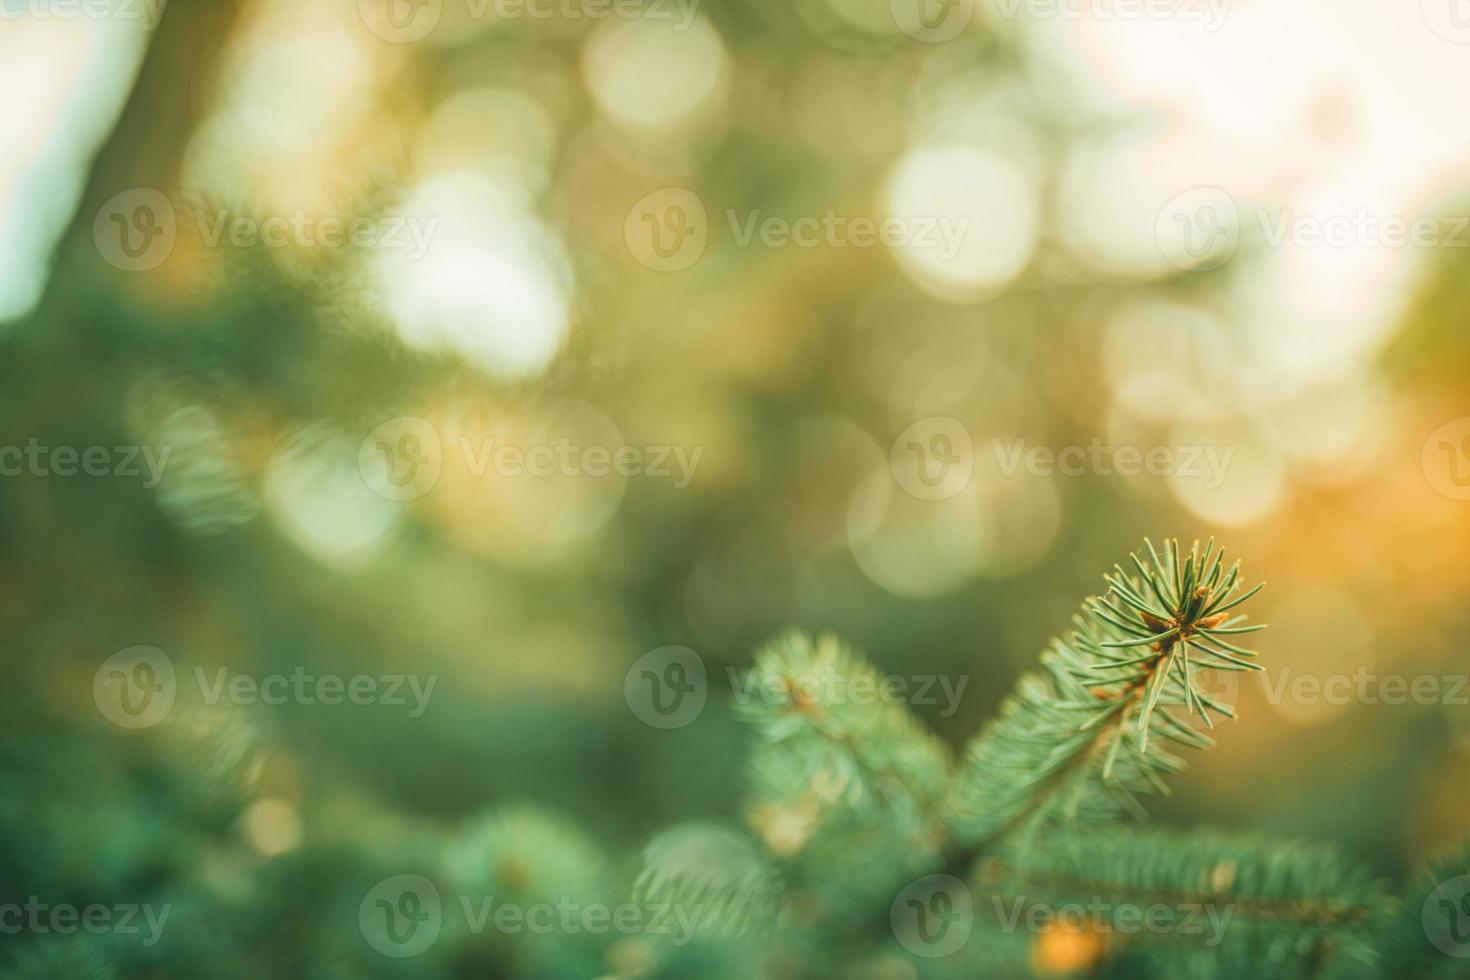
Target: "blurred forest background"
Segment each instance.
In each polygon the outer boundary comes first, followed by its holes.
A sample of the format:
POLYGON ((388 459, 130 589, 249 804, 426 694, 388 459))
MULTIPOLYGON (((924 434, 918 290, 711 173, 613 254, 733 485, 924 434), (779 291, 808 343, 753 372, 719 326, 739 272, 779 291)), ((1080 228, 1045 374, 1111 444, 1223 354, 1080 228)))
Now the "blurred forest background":
MULTIPOLYGON (((1469 444, 1470 232, 1428 245, 1276 243, 1257 213, 1445 219, 1470 212, 1470 141, 1459 96, 1470 81, 1465 41, 1414 5, 1234 3, 1208 18, 1027 17, 1027 4, 958 3, 956 33, 858 0, 662 4, 623 16, 592 5, 391 4, 342 0, 174 0, 160 16, 72 16, 0 0, 0 73, 14 97, 0 120, 0 446, 168 447, 160 478, 22 473, 0 477, 0 608, 7 672, 0 766, 0 868, 7 892, 81 902, 148 893, 210 894, 227 907, 240 945, 322 957, 318 975, 363 975, 331 941, 301 938, 339 902, 349 924, 365 891, 505 805, 533 805, 567 819, 623 865, 662 826, 741 812, 745 732, 731 717, 727 668, 746 669, 753 648, 787 626, 839 632, 886 673, 969 678, 957 711, 915 708, 952 745, 974 733, 1042 647, 1143 536, 1218 537, 1268 589, 1253 603, 1267 675, 1463 676, 1470 549, 1469 444), (433 700, 418 718, 393 705, 206 704, 191 681, 195 667, 239 674, 434 675, 433 700), (669 447, 674 476, 477 473, 459 445, 669 447), (178 701, 162 724, 130 732, 98 711, 93 678, 110 656, 139 645, 164 650, 179 674, 178 701), (950 255, 916 243, 740 241, 750 216, 790 221, 842 216, 963 219, 963 243, 950 255), (646 653, 671 644, 694 649, 708 668, 709 703, 676 731, 646 725, 625 699, 625 673, 646 653), (1008 468, 1011 448, 1093 445, 1228 451, 1224 477, 1008 468), (423 252, 388 241, 271 244, 211 236, 220 213, 251 222, 295 216, 428 231, 423 252), (400 499, 373 477, 374 431, 422 419, 441 440, 438 481, 400 499), (926 500, 900 474, 910 438, 934 449, 932 419, 957 420, 970 476, 954 494, 926 500), (639 229, 678 231, 685 218, 704 224, 702 251, 667 263, 639 229), (160 195, 174 212, 159 253, 130 255, 108 231, 146 231, 160 195), (1228 232, 1197 255, 1170 238, 1178 211, 1210 233, 1222 192, 1228 232), (700 455, 684 482, 673 448, 700 455)), ((1270 698, 1252 678, 1220 749, 1194 758, 1157 819, 1332 839, 1394 877, 1468 829, 1470 710, 1452 697, 1397 704, 1270 698)))

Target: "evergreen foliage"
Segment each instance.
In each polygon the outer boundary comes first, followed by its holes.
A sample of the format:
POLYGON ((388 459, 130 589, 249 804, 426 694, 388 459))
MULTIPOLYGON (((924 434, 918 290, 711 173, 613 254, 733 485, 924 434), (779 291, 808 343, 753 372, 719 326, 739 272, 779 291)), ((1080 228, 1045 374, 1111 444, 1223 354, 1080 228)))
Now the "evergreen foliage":
POLYGON ((1103 976, 1129 977, 1400 976, 1394 956, 1439 955, 1422 942, 1423 931, 1399 921, 1385 887, 1329 845, 1202 830, 1185 832, 1137 828, 1147 815, 1139 797, 1169 791, 1167 777, 1185 766, 1183 751, 1215 746, 1212 729, 1236 710, 1208 685, 1209 672, 1260 669, 1237 638, 1265 627, 1248 624, 1241 606, 1263 586, 1245 587, 1238 562, 1228 565, 1213 541, 1184 550, 1171 540, 1158 550, 1151 543, 1105 577, 1107 592, 1087 600, 1066 637, 1056 639, 956 764, 903 706, 855 703, 843 694, 879 683, 871 668, 834 638, 783 637, 760 654, 739 712, 758 729, 751 769, 750 823, 761 833, 786 882, 782 908, 766 914, 783 925, 768 941, 763 963, 801 962, 804 975, 962 977, 1103 976), (950 877, 938 915, 963 904, 968 938, 955 951, 933 956, 901 942, 865 952, 845 944, 857 923, 898 912, 905 884, 941 873, 950 877), (1401 947, 1386 947, 1394 927, 1402 929, 1401 947), (1151 916, 1146 928, 1128 920, 1151 916))
POLYGON ((117 935, 8 936, 0 957, 3 980, 300 977, 939 978, 1365 978, 1463 976, 1463 962, 1443 950, 1470 918, 1443 885, 1470 871, 1470 853, 1441 860, 1397 896, 1334 846, 1213 831, 1140 827, 1145 796, 1166 791, 1186 752, 1214 745, 1211 729, 1235 710, 1207 685, 1208 672, 1252 670, 1254 653, 1235 644, 1248 626, 1241 606, 1254 592, 1212 544, 1183 550, 1171 542, 1114 569, 1103 595, 1093 598, 958 759, 895 698, 883 696, 883 678, 836 638, 786 634, 763 649, 736 697, 736 713, 752 727, 744 827, 696 821, 654 835, 635 870, 608 856, 592 834, 534 806, 505 807, 461 826, 433 828, 385 814, 364 823, 360 800, 316 809, 310 836, 332 841, 259 866, 232 861, 221 839, 245 806, 253 729, 240 719, 207 726, 185 711, 139 743, 140 764, 97 781, 80 764, 83 740, 57 735, 44 753, 17 742, 4 760, 9 779, 0 793, 0 829, 10 841, 2 899, 14 903, 39 893, 85 904, 140 897, 173 910, 165 940, 150 947, 117 935), (384 956, 358 917, 374 886, 404 871, 408 854, 443 906, 438 939, 411 958, 384 956), (33 786, 67 782, 72 800, 107 794, 113 815, 134 822, 126 849, 70 832, 81 852, 56 850, 68 814, 25 805, 33 786), (623 903, 648 927, 637 931, 472 928, 471 917, 500 907, 617 907, 623 903), (295 962, 278 962, 268 950, 295 949, 295 962))

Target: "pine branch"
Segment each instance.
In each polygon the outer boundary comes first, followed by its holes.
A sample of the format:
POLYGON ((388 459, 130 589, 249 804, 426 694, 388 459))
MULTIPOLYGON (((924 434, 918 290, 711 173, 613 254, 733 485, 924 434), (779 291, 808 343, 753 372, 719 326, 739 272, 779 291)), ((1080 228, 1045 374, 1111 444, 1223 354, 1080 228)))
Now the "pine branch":
POLYGON ((1329 845, 1274 841, 1254 835, 1141 830, 1115 825, 1099 830, 1063 831, 1023 847, 1015 840, 978 862, 967 882, 974 923, 966 942, 939 968, 923 973, 936 978, 1070 976, 1139 978, 1306 977, 1337 968, 1370 969, 1375 960, 1369 943, 1372 923, 1387 902, 1384 888, 1329 845))
POLYGON ((773 772, 779 757, 791 758, 813 777, 827 780, 820 793, 853 806, 879 806, 911 813, 933 810, 949 777, 951 761, 947 748, 924 728, 901 703, 885 694, 882 681, 867 663, 830 634, 814 642, 803 634, 791 632, 760 651, 736 712, 756 727, 764 743, 783 750, 755 773, 757 780, 773 787, 787 784, 789 772, 773 772))
POLYGON ((443 878, 452 888, 470 895, 491 895, 528 904, 554 902, 565 895, 583 902, 603 900, 616 893, 603 851, 576 825, 554 813, 527 804, 498 809, 469 823, 442 847, 443 878))
POLYGON ((866 663, 830 635, 813 642, 801 633, 790 633, 761 651, 736 712, 755 726, 762 741, 751 767, 756 808, 811 802, 818 808, 817 821, 833 811, 879 811, 912 819, 932 813, 951 771, 948 751, 899 703, 886 703, 879 677, 866 663))
POLYGON ((1166 542, 1162 557, 1147 540, 1144 555, 1129 555, 1134 574, 1118 566, 1105 577, 1109 591, 1086 602, 1067 638, 1055 640, 1041 660, 1041 671, 1026 674, 997 717, 970 746, 947 804, 948 823, 957 840, 970 843, 993 837, 1030 819, 1106 819, 1123 810, 1143 817, 1139 794, 1169 792, 1165 778, 1183 767, 1183 759, 1162 747, 1164 743, 1191 748, 1211 747, 1214 739, 1187 722, 1190 715, 1212 729, 1216 715, 1233 718, 1235 711, 1200 688, 1201 670, 1246 671, 1260 669, 1252 660, 1255 654, 1224 639, 1264 627, 1243 625, 1245 617, 1231 612, 1263 586, 1242 591, 1238 562, 1227 571, 1213 539, 1201 551, 1197 542, 1184 554, 1175 542, 1166 542))
POLYGON ((634 902, 644 905, 666 905, 680 910, 682 920, 695 923, 702 937, 732 937, 764 932, 778 918, 784 896, 778 873, 756 843, 730 829, 708 824, 693 823, 678 826, 658 835, 644 850, 643 869, 634 886, 634 902))
POLYGON ((814 896, 831 916, 865 915, 874 900, 937 858, 944 838, 936 813, 953 766, 948 748, 919 723, 864 661, 831 636, 816 641, 792 632, 760 651, 736 712, 756 727, 760 740, 751 758, 749 819, 775 854, 787 860, 794 890, 814 896))
POLYGON ((1459 849, 1430 861, 1402 890, 1396 901, 1375 918, 1373 945, 1379 951, 1375 968, 1342 969, 1331 974, 1334 980, 1366 980, 1370 978, 1413 977, 1422 980, 1448 980, 1470 974, 1470 845, 1462 845, 1459 849))
POLYGON ((1054 835, 1039 846, 1002 848, 995 857, 981 860, 976 878, 1013 890, 1029 888, 1034 899, 1092 891, 1117 902, 1230 905, 1238 920, 1257 926, 1296 925, 1364 927, 1386 905, 1383 887, 1328 843, 1275 840, 1255 834, 1229 834, 1212 830, 1180 831, 1115 825, 1054 835))
POLYGON ((508 906, 529 917, 537 909, 569 910, 574 918, 597 906, 611 908, 621 890, 602 850, 581 828, 557 814, 535 806, 522 804, 496 809, 469 822, 439 848, 439 882, 445 904, 441 942, 448 953, 484 958, 486 969, 509 969, 535 975, 588 975, 600 964, 603 940, 580 925, 563 934, 516 926, 502 931, 493 916, 508 906))

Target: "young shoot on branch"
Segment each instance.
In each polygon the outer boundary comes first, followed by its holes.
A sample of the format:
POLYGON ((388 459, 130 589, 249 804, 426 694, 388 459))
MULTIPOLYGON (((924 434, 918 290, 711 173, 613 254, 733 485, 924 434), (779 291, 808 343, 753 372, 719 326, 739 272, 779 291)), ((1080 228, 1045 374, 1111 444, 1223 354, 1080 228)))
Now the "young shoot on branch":
POLYGON ((1198 542, 1185 551, 1174 541, 1165 542, 1161 553, 1147 540, 1142 553, 1130 555, 1132 572, 1117 564, 1105 577, 1107 593, 1086 600, 1070 634, 1055 641, 1041 659, 1041 670, 1024 675, 996 718, 971 745, 950 793, 949 820, 957 841, 977 842, 1039 819, 1105 818, 1121 808, 1143 817, 1136 794, 1169 791, 1164 778, 1182 768, 1185 762, 1157 743, 1164 741, 1197 749, 1215 744, 1200 727, 1214 728, 1212 713, 1234 718, 1234 708, 1203 685, 1203 671, 1256 671, 1255 653, 1235 645, 1236 637, 1265 627, 1244 625, 1244 616, 1234 611, 1262 587, 1244 589, 1238 562, 1228 568, 1212 540, 1201 549, 1198 542), (1202 726, 1193 726, 1166 708, 1179 707, 1202 718, 1202 726))
POLYGON ((1119 565, 1106 577, 1109 593, 1090 602, 1092 613, 1124 635, 1119 638, 1096 641, 1097 657, 1081 671, 1100 681, 1093 689, 1102 716, 1121 711, 1123 723, 1135 718, 1140 751, 1147 752, 1151 717, 1167 688, 1191 712, 1197 712, 1209 727, 1214 727, 1209 710, 1234 718, 1233 708, 1212 699, 1199 688, 1194 672, 1199 668, 1238 671, 1262 669, 1252 660, 1257 654, 1233 644, 1227 637, 1265 629, 1265 625, 1242 625, 1246 617, 1229 613, 1261 589, 1264 582, 1231 599, 1239 581, 1239 561, 1225 572, 1223 547, 1217 553, 1212 537, 1201 555, 1197 541, 1181 563, 1178 542, 1166 540, 1163 559, 1147 539, 1148 564, 1135 553, 1128 556, 1141 577, 1133 578, 1119 565))

